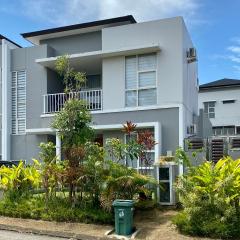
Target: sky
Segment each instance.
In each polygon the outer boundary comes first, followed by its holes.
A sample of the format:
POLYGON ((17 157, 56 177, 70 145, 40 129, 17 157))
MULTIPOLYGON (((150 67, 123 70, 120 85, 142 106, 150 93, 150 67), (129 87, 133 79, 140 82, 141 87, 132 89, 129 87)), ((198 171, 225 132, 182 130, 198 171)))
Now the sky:
POLYGON ((131 14, 139 22, 177 16, 183 16, 198 54, 198 70, 200 84, 224 78, 240 79, 240 0, 0 0, 0 34, 4 35, 22 46, 30 46, 30 44, 21 37, 20 33, 35 31, 49 28, 56 27, 121 16, 131 14))

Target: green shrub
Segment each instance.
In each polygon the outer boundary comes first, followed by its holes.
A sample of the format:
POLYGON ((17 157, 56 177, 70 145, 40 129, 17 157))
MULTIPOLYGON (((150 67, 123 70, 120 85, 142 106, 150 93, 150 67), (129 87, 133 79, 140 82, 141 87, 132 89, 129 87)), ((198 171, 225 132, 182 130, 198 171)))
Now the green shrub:
POLYGON ((45 203, 45 198, 41 195, 38 195, 27 198, 19 198, 14 202, 6 196, 0 203, 0 215, 12 217, 24 218, 39 219, 53 221, 64 222, 77 222, 92 223, 111 224, 113 221, 113 217, 112 213, 106 212, 99 208, 94 208, 91 206, 82 206, 78 205, 73 208, 71 205, 66 199, 59 197, 54 198, 49 201, 48 207, 46 210, 45 203))
POLYGON ((153 209, 157 206, 157 202, 154 200, 139 200, 141 201, 137 201, 134 206, 136 210, 149 210, 153 209))
POLYGON ((180 231, 188 234, 195 235, 223 238, 235 238, 240 236, 240 205, 239 201, 240 197, 240 160, 233 160, 230 158, 221 159, 216 165, 210 162, 206 162, 199 166, 190 168, 188 173, 184 176, 180 177, 176 187, 180 195, 180 200, 183 206, 183 211, 176 216, 173 221, 177 226, 180 231))

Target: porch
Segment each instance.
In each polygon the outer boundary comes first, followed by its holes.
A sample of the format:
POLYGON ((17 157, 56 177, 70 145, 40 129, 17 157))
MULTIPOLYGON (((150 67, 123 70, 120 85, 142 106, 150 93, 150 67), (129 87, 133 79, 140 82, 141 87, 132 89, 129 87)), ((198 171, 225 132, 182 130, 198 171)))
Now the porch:
MULTIPOLYGON (((144 123, 137 123, 137 132, 131 137, 137 137, 138 132, 150 131, 156 140, 157 144, 150 150, 147 151, 149 161, 147 163, 139 159, 129 160, 131 159, 125 159, 118 163, 126 164, 130 167, 134 168, 140 172, 150 174, 154 176, 155 175, 154 170, 154 164, 158 161, 161 154, 161 146, 162 144, 160 140, 161 138, 161 124, 157 122, 148 122, 144 123)), ((95 137, 94 141, 99 143, 101 146, 106 147, 108 139, 115 138, 120 139, 123 143, 127 143, 129 141, 128 137, 129 136, 122 131, 123 125, 121 124, 114 124, 110 125, 95 125, 91 126, 95 129, 95 137)), ((38 129, 27 129, 26 133, 30 135, 38 135, 45 136, 47 141, 53 142, 56 146, 56 155, 61 160, 63 156, 61 139, 55 130, 50 128, 40 128, 38 129)), ((106 156, 110 159, 111 159, 111 156, 106 156)))

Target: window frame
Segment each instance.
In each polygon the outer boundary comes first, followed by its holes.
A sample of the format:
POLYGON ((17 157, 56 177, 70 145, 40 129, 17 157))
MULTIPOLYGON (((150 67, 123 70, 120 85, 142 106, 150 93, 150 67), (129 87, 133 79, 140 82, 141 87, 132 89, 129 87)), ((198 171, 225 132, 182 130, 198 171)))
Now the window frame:
POLYGON ((157 78, 158 74, 157 72, 158 62, 158 56, 157 52, 151 52, 153 53, 148 53, 140 54, 125 56, 124 59, 124 69, 125 87, 125 108, 138 107, 154 106, 155 105, 158 103, 157 84, 158 80, 157 78), (136 61, 135 65, 136 73, 136 88, 131 88, 127 89, 126 74, 126 59, 129 57, 135 57, 136 61), (148 105, 140 105, 139 102, 139 92, 144 90, 156 90, 156 101, 154 104, 148 105), (156 65, 155 69, 141 70, 139 70, 139 57, 143 56, 146 55, 155 55, 156 61, 156 65), (141 73, 148 73, 151 72, 155 72, 155 85, 144 87, 140 87, 140 84, 139 77, 141 73), (133 106, 127 106, 127 100, 126 96, 127 92, 136 92, 136 104, 133 106))
POLYGON ((208 116, 209 119, 211 119, 215 118, 216 114, 215 112, 216 106, 216 101, 210 101, 206 102, 203 102, 204 108, 204 114, 208 116), (211 102, 212 104, 213 102, 214 106, 209 106, 211 102), (214 111, 210 111, 210 109, 214 109, 214 111), (211 116, 211 114, 214 114, 214 117, 211 116), (207 109, 206 107, 207 104, 207 109), (208 111, 205 111, 206 110, 208 111))
POLYGON ((236 130, 236 135, 240 135, 240 126, 235 126, 236 130))
POLYGON ((229 136, 236 135, 237 133, 237 126, 232 125, 229 125, 225 126, 213 126, 212 128, 212 132, 214 136, 229 136), (233 130, 233 133, 231 134, 230 135, 230 130, 233 130), (221 134, 216 134, 217 132, 218 130, 220 133, 221 134), (225 132, 226 130, 226 134, 225 132))

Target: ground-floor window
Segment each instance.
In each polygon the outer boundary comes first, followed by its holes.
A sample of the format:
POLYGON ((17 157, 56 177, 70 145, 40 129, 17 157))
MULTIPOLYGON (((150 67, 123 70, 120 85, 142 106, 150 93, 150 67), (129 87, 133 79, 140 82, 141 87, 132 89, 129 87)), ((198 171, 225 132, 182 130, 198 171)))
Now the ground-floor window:
MULTIPOLYGON (((126 159, 126 165, 134 168, 140 173, 150 175, 154 175, 154 169, 155 153, 155 147, 152 147, 154 148, 144 151, 143 155, 138 158, 132 160, 129 158, 130 159, 126 159)), ((137 140, 138 137, 141 132, 140 130, 138 133, 131 133, 130 135, 126 134, 125 135, 125 143, 129 143, 129 141, 133 140, 137 140)), ((151 133, 154 138, 154 130, 152 129, 143 129, 142 132, 146 131, 151 132, 151 133)))
POLYGON ((240 126, 236 126, 236 134, 240 134, 240 126))
POLYGON ((222 135, 231 135, 240 134, 240 126, 217 126, 212 128, 213 135, 217 136, 222 135))

